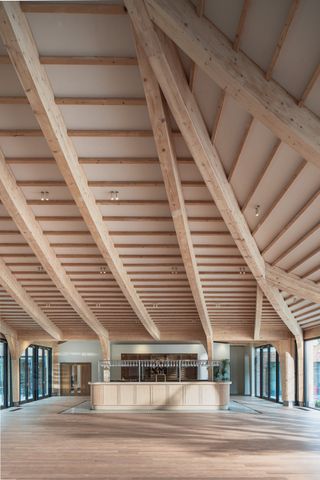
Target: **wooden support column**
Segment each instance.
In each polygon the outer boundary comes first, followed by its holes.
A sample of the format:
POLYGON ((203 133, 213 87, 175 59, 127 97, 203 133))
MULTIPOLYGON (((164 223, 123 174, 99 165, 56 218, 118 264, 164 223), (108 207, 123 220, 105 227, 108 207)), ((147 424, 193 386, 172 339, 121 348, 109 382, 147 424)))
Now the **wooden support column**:
POLYGON ((297 369, 297 400, 300 406, 304 406, 304 340, 302 336, 296 336, 295 339, 296 339, 297 353, 297 363, 296 361, 297 369))
MULTIPOLYGON (((214 349, 213 342, 212 338, 207 338, 207 345, 208 361, 212 361, 213 359, 214 349)), ((213 381, 213 367, 208 367, 208 381, 213 381)))
POLYGON ((274 344, 278 351, 280 363, 283 406, 293 407, 295 400, 295 348, 293 338, 288 340, 283 340, 279 341, 274 344))
POLYGON ((59 367, 58 352, 59 344, 57 343, 52 346, 52 395, 57 397, 60 393, 60 374, 59 367))
MULTIPOLYGON (((110 360, 111 351, 110 350, 110 342, 108 338, 102 336, 100 337, 99 337, 102 353, 102 359, 105 360, 110 360)), ((110 369, 104 369, 103 372, 103 381, 106 382, 110 382, 110 369)))

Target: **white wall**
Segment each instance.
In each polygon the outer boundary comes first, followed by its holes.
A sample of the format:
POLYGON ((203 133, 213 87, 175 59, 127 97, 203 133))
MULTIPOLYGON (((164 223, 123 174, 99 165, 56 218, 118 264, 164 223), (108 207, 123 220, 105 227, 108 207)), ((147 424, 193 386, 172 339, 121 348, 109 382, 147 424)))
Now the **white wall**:
POLYGON ((251 348, 242 346, 231 346, 230 351, 230 366, 231 380, 232 384, 230 390, 231 394, 238 395, 250 395, 251 391, 251 348))
POLYGON ((99 380, 98 366, 98 362, 102 359, 102 353, 99 340, 71 340, 58 345, 58 363, 69 362, 80 363, 82 362, 91 363, 91 371, 92 381, 94 382, 99 380))

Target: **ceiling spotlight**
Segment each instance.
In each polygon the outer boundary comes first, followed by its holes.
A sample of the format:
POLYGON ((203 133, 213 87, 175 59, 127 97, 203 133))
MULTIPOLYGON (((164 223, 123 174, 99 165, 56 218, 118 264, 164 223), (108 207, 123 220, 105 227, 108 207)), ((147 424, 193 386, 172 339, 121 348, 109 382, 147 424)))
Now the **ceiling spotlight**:
POLYGON ((216 303, 215 306, 216 308, 220 308, 221 305, 218 303, 216 303))
POLYGON ((100 269, 100 274, 106 274, 107 273, 106 268, 105 266, 101 266, 100 269))
POLYGON ((42 202, 47 201, 49 201, 49 192, 47 191, 41 191, 41 200, 42 202))
POLYGON ((177 266, 172 266, 171 269, 171 274, 175 275, 179 273, 178 268, 177 266))
POLYGON ((97 307, 95 308, 100 308, 101 306, 100 302, 99 304, 98 302, 95 306, 97 307))
POLYGON ((257 218, 260 214, 260 205, 256 205, 255 210, 255 215, 257 218))
POLYGON ((245 267, 240 267, 239 274, 241 275, 245 275, 246 273, 245 267))
POLYGON ((111 201, 118 201, 119 199, 119 191, 115 190, 111 191, 110 192, 110 197, 111 201))
POLYGON ((37 269, 39 272, 43 272, 44 270, 43 265, 42 267, 41 265, 37 267, 37 269))
POLYGON ((52 306, 50 305, 52 304, 49 303, 45 304, 46 309, 47 308, 50 308, 52 306))
POLYGON ((152 308, 157 309, 158 307, 158 303, 157 305, 156 303, 152 305, 152 308))

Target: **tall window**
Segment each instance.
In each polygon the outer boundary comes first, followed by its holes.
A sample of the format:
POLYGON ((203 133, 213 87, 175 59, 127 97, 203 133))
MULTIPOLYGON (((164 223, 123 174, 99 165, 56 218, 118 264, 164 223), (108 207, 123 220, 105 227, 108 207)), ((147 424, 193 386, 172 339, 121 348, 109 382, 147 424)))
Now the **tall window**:
POLYGON ((1 409, 6 408, 11 405, 11 368, 10 355, 7 342, 3 339, 0 339, 0 405, 1 409))
POLYGON ((281 387, 280 366, 278 354, 275 348, 269 344, 265 346, 256 348, 255 353, 255 374, 256 396, 262 398, 279 402, 283 401, 282 400, 281 387))
POLYGON ((305 383, 306 387, 306 405, 310 407, 320 409, 320 338, 312 340, 305 341, 305 369, 306 379, 305 383))
POLYGON ((36 400, 47 397, 51 395, 51 349, 46 347, 36 346, 31 346, 26 349, 24 353, 20 358, 20 403, 36 400))

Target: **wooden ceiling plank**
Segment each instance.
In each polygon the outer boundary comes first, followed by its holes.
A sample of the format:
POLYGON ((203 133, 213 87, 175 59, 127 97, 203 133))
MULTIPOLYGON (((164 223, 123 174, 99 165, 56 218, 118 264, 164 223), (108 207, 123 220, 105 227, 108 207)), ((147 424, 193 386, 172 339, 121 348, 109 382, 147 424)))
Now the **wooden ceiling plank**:
POLYGON ((173 144, 168 111, 162 100, 160 88, 150 65, 147 57, 137 37, 136 38, 136 51, 150 118, 153 131, 161 169, 176 234, 185 270, 204 332, 207 338, 213 340, 213 333, 203 293, 194 250, 192 240, 191 233, 188 222, 188 217, 185 205, 174 145, 173 144))
MULTIPOLYGON (((219 156, 215 148, 212 144, 202 117, 196 102, 190 90, 176 52, 169 40, 160 32, 156 32, 145 7, 142 3, 137 4, 134 0, 125 0, 125 4, 134 25, 138 37, 145 50, 151 65, 176 121, 211 195, 235 242, 262 290, 281 318, 294 335, 301 336, 301 329, 289 309, 279 291, 266 280, 265 263, 250 232, 247 224, 240 210, 232 189, 228 182, 219 156)), ((188 22, 192 9, 185 3, 178 1, 174 3, 173 11, 176 5, 186 8, 188 12, 188 22)), ((163 1, 155 2, 147 0, 147 4, 160 4, 170 11, 170 5, 163 1)), ((168 20, 170 22, 174 12, 170 12, 168 20)), ((180 12, 184 18, 184 12, 180 12)), ((183 24, 182 29, 187 28, 183 24)), ((192 16, 196 17, 193 12, 192 16)))
POLYGON ((277 155, 281 146, 281 141, 278 141, 273 148, 269 157, 260 174, 254 183, 242 207, 243 214, 249 205, 253 197, 258 190, 265 176, 272 165, 276 160, 277 155))
POLYGON ((320 254, 320 247, 317 248, 310 252, 298 261, 293 264, 288 270, 287 268, 287 272, 290 273, 292 272, 299 267, 316 255, 320 254))
POLYGON ((288 247, 279 255, 277 257, 272 263, 272 266, 276 266, 278 263, 284 259, 296 249, 299 247, 313 235, 319 231, 320 229, 320 222, 319 222, 310 229, 301 237, 297 240, 289 247, 288 247))
POLYGON ((301 219, 307 210, 317 201, 320 196, 320 190, 310 197, 310 198, 306 203, 289 221, 265 248, 262 253, 264 255, 280 240, 283 236, 297 221, 301 219))
POLYGON ((45 314, 18 282, 13 274, 2 259, 0 259, 0 280, 1 284, 16 302, 24 311, 32 319, 41 326, 41 328, 45 331, 52 337, 57 340, 63 340, 63 335, 61 331, 45 314))
POLYGON ((298 166, 285 187, 281 189, 281 190, 272 203, 262 216, 252 233, 255 236, 265 223, 272 215, 273 211, 275 210, 282 200, 287 194, 290 189, 294 186, 296 182, 300 181, 301 178, 306 170, 308 166, 308 162, 304 162, 298 166))
MULTIPOLYGON (((17 187, 15 179, 13 175, 7 166, 3 155, 0 149, 0 196, 4 205, 24 237, 27 241, 26 245, 30 246, 47 273, 60 291, 83 320, 96 332, 108 336, 108 333, 95 317, 74 287, 70 279, 61 265, 43 232, 31 209, 27 204, 21 190, 17 187)), ((19 281, 22 279, 15 279, 19 281)))
MULTIPOLYGON (((3 41, 33 110, 46 138, 53 155, 75 201, 98 247, 117 282, 137 316, 153 338, 160 339, 160 333, 156 325, 152 320, 139 297, 124 267, 112 240, 109 235, 94 197, 88 186, 88 182, 79 163, 76 151, 68 135, 64 121, 59 109, 54 102, 54 95, 47 75, 40 63, 36 46, 27 20, 18 3, 10 2, 1 4, 0 11, 0 30, 3 41)), ((90 325, 95 325, 103 336, 107 336, 105 330, 97 320, 89 317, 90 325)), ((86 305, 77 292, 79 298, 87 309, 86 305)), ((62 268, 55 256, 55 262, 62 268)))
MULTIPOLYGON (((196 64, 193 62, 191 66, 189 78, 189 85, 192 92, 194 89, 194 84, 196 76, 196 72, 197 68, 196 64)), ((196 12, 199 17, 201 17, 204 13, 205 4, 205 0, 196 0, 196 12)))
POLYGON ((146 0, 145 4, 153 22, 162 30, 223 89, 238 101, 253 116, 263 123, 278 137, 293 148, 305 159, 320 168, 320 120, 305 108, 299 108, 294 100, 282 87, 272 80, 268 82, 258 66, 240 51, 236 53, 231 47, 228 39, 205 17, 199 18, 190 3, 184 0, 146 0))
POLYGON ((269 81, 271 78, 282 48, 287 36, 296 14, 298 8, 301 0, 292 0, 286 20, 284 24, 278 40, 275 48, 273 54, 271 61, 266 71, 265 78, 269 81))

